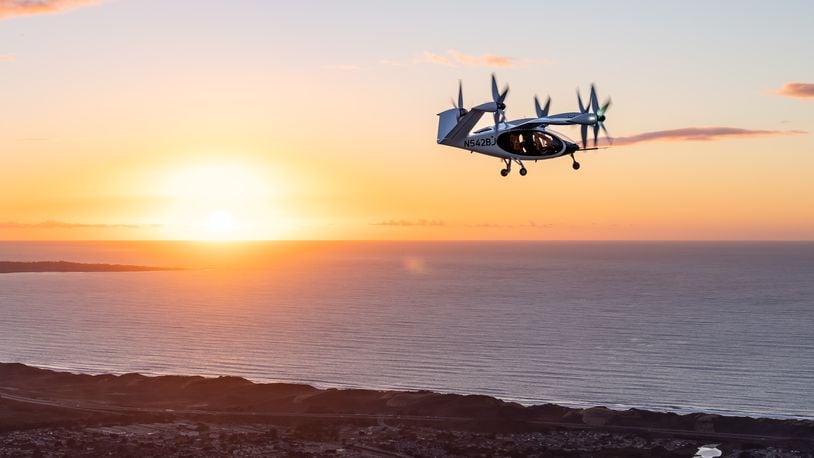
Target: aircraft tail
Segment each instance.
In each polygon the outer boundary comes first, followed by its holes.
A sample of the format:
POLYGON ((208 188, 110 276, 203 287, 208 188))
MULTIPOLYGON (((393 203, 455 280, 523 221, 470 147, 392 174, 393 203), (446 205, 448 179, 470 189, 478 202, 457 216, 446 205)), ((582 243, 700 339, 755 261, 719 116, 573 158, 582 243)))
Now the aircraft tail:
POLYGON ((439 117, 437 142, 441 143, 456 126, 458 123, 459 109, 450 109, 438 114, 439 117))

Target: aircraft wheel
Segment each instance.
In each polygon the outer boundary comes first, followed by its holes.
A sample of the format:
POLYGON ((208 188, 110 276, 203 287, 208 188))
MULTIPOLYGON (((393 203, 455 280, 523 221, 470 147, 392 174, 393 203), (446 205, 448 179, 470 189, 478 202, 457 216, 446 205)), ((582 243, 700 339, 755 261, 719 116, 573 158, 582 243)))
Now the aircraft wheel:
POLYGON ((572 165, 573 169, 575 170, 579 170, 580 168, 580 164, 578 162, 574 162, 572 165))
POLYGON ((503 168, 500 172, 501 176, 506 177, 508 175, 509 171, 510 170, 503 168))
POLYGON ((521 176, 526 176, 527 172, 527 169, 525 168, 521 168, 519 172, 521 176))

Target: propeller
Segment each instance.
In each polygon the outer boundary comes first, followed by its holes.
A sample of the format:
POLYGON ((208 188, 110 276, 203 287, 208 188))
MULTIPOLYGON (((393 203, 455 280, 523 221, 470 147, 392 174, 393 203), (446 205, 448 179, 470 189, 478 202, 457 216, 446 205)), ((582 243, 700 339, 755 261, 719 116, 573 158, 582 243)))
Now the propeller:
POLYGON ((502 93, 499 92, 497 82, 494 74, 492 74, 491 83, 492 94, 493 100, 497 107, 494 113, 495 133, 498 133, 499 123, 505 121, 505 111, 506 106, 504 102, 510 88, 507 85, 502 93))
POLYGON ((463 104, 462 83, 460 79, 459 82, 459 86, 458 97, 457 106, 454 99, 451 99, 451 102, 454 108, 458 109, 459 113, 459 117, 463 116, 467 111, 464 109, 463 104))
POLYGON ((579 109, 581 114, 593 113, 594 119, 587 124, 581 124, 581 137, 583 149, 587 148, 588 127, 590 124, 593 128, 593 142, 595 148, 598 140, 598 134, 600 129, 604 132, 610 144, 614 143, 604 124, 606 118, 605 114, 611 103, 611 98, 607 99, 604 104, 600 106, 594 84, 591 84, 590 98, 588 102, 588 107, 583 104, 579 90, 577 92, 579 109))
MULTIPOLYGON (((581 128, 581 137, 583 149, 587 148, 587 140, 588 126, 582 123, 581 128)), ((579 89, 577 89, 577 94, 579 109, 579 113, 582 114, 588 113, 588 109, 584 106, 579 89)))
POLYGON ((541 108, 538 97, 535 94, 534 100, 535 106, 535 110, 538 118, 542 118, 548 116, 551 100, 550 96, 547 99, 544 108, 541 108))
POLYGON ((577 89, 577 93, 579 108, 579 112, 583 114, 588 112, 588 110, 584 107, 579 90, 580 89, 577 89))
POLYGON ((606 118, 605 114, 607 110, 611 105, 611 98, 607 99, 604 104, 600 106, 598 100, 594 84, 591 84, 591 108, 596 116, 596 122, 593 126, 594 142, 594 146, 597 146, 598 135, 600 127, 611 145, 613 143, 613 139, 609 134, 604 124, 606 118))

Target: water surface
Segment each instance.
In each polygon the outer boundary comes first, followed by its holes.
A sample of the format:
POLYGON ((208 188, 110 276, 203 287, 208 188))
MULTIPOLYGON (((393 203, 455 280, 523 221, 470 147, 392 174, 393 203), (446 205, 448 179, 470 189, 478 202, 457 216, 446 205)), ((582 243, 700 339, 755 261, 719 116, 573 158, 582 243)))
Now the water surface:
POLYGON ((194 267, 188 271, 119 273, 0 274, 0 361, 91 372, 169 374, 237 375, 260 381, 295 381, 324 386, 413 389, 486 394, 528 404, 550 402, 576 406, 597 405, 779 417, 814 418, 814 280, 814 243, 715 243, 341 242, 210 244, 155 242, 63 243, 0 243, 0 260, 58 260, 194 267))

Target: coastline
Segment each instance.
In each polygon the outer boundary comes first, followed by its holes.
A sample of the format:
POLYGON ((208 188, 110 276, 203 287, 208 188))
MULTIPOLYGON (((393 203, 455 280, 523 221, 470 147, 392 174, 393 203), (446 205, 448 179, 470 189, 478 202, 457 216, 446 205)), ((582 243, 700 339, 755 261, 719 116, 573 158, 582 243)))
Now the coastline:
POLYGON ((793 415, 776 412, 745 412, 723 409, 672 405, 668 407, 606 403, 596 403, 568 400, 540 400, 479 392, 469 392, 460 390, 417 387, 401 387, 369 385, 363 386, 350 383, 339 383, 330 381, 301 379, 250 377, 232 374, 227 375, 209 372, 199 372, 181 375, 171 371, 156 371, 98 370, 90 368, 63 365, 12 363, 0 362, 0 367, 9 364, 20 364, 30 367, 58 372, 96 376, 121 376, 135 373, 149 378, 175 376, 214 379, 225 377, 239 378, 257 385, 273 385, 280 384, 305 385, 321 390, 363 390, 381 392, 430 392, 441 395, 484 396, 512 404, 528 407, 543 405, 555 405, 575 410, 582 410, 597 407, 603 407, 613 411, 645 411, 654 413, 679 415, 704 414, 728 417, 785 421, 807 421, 814 422, 814 412, 809 416, 793 415))
MULTIPOLYGON (((430 391, 390 391, 355 389, 320 389, 309 385, 290 383, 255 383, 239 377, 208 378, 199 376, 86 375, 37 368, 17 363, 0 364, 0 421, 0 432, 35 430, 83 431, 92 425, 152 424, 158 422, 251 423, 262 419, 281 424, 280 430, 290 423, 329 423, 339 428, 362 424, 387 422, 411 428, 418 427, 437 432, 453 430, 472 434, 488 448, 496 446, 478 434, 509 434, 516 439, 528 433, 581 437, 587 448, 597 434, 615 438, 605 448, 618 449, 632 437, 654 441, 651 448, 684 443, 694 446, 717 442, 729 450, 752 449, 792 449, 814 454, 814 421, 737 417, 700 413, 682 415, 635 409, 621 411, 599 406, 580 409, 551 404, 526 406, 486 396, 435 393, 430 391)), ((390 426, 387 441, 392 441, 394 432, 390 426)), ((408 432, 397 427, 399 434, 408 432)))
POLYGON ((29 262, 7 261, 0 261, 0 274, 25 273, 63 273, 96 272, 136 272, 167 271, 184 270, 179 268, 117 264, 89 263, 83 263, 63 261, 37 261, 29 262))

